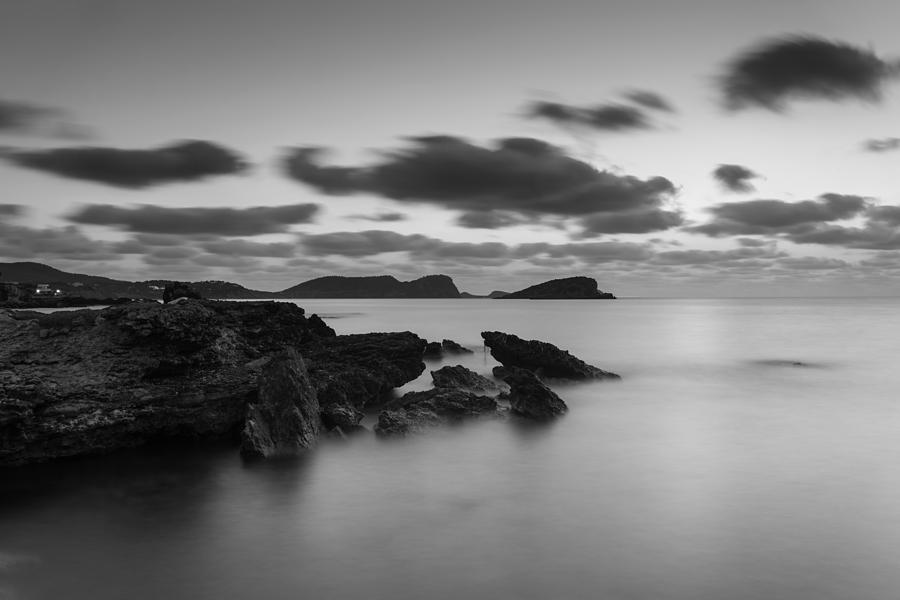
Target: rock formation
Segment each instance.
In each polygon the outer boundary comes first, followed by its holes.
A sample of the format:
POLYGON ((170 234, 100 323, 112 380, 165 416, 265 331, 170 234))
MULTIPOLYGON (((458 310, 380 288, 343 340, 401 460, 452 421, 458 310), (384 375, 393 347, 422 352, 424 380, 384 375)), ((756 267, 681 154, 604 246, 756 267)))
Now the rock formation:
POLYGON ((617 374, 608 372, 588 364, 551 344, 535 340, 524 340, 514 335, 495 331, 480 333, 486 344, 490 349, 491 355, 505 367, 518 367, 533 371, 540 377, 567 379, 589 379, 620 378, 617 374))
POLYGON ((495 297, 499 299, 615 299, 614 294, 599 291, 596 279, 580 276, 548 281, 511 293, 495 297))
POLYGON ((303 360, 295 349, 289 347, 271 359, 263 368, 259 379, 257 397, 248 407, 241 438, 241 452, 244 456, 266 458, 295 455, 315 444, 319 433, 320 421, 320 411, 315 390, 309 380, 303 360))
POLYGON ((422 392, 408 392, 396 403, 396 407, 380 413, 375 431, 381 437, 403 436, 421 432, 431 427, 460 421, 464 419, 498 414, 498 405, 494 398, 479 395, 458 389, 437 388, 422 392))
POLYGON ((383 333, 339 337, 318 319, 307 319, 302 309, 291 303, 184 300, 173 304, 136 303, 99 310, 79 310, 46 314, 0 311, 0 438, 0 465, 20 464, 138 445, 154 439, 236 437, 244 424, 248 404, 255 404, 259 398, 260 372, 271 356, 289 347, 297 348, 304 359, 321 405, 335 415, 332 405, 358 408, 418 376, 425 369, 421 359, 425 341, 410 333, 383 333))
POLYGON ((507 396, 512 414, 535 420, 547 420, 552 419, 566 412, 568 408, 562 399, 548 387, 532 372, 525 369, 511 368, 505 375, 504 380, 510 387, 510 391, 507 396))
POLYGON ((451 366, 448 365, 431 372, 432 379, 436 388, 441 388, 460 389, 477 392, 485 392, 495 394, 501 392, 501 386, 496 382, 472 371, 461 365, 451 366))
POLYGON ((443 275, 431 275, 407 282, 402 282, 391 276, 357 277, 333 276, 322 277, 298 284, 279 293, 279 297, 290 298, 459 298, 460 293, 450 277, 443 275))

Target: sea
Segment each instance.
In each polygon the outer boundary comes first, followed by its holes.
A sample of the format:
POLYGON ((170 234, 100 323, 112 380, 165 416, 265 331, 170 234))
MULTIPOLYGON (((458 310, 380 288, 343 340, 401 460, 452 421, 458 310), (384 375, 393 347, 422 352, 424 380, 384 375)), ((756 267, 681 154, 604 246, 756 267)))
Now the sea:
POLYGON ((429 370, 456 363, 488 375, 496 363, 482 347, 480 331, 497 330, 552 343, 597 366, 621 374, 622 380, 552 385, 569 406, 567 415, 549 424, 487 419, 438 429, 413 438, 381 440, 369 434, 347 440, 323 439, 317 448, 294 460, 245 463, 233 446, 157 446, 0 472, 0 600, 279 599, 790 600, 891 600, 900 597, 900 298, 625 299, 612 301, 440 300, 297 300, 310 313, 318 313, 339 333, 410 330, 432 341, 450 337, 475 352, 431 362, 422 376, 399 391, 430 388, 429 370))

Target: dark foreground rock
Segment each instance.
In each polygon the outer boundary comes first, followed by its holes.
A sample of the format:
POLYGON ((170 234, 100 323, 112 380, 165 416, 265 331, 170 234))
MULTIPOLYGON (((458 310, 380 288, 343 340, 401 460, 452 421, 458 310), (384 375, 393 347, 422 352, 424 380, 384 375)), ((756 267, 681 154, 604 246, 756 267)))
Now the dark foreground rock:
POLYGON ((480 375, 461 365, 451 366, 448 365, 431 372, 434 385, 437 388, 455 388, 478 392, 498 393, 503 390, 498 383, 481 375, 480 375))
POLYGON ((302 349, 327 425, 345 427, 359 424, 365 408, 382 404, 383 397, 393 389, 417 378, 426 369, 422 359, 426 341, 410 332, 345 335, 320 339, 314 344, 310 344, 302 349))
POLYGON ((422 392, 408 392, 396 404, 394 408, 380 412, 375 431, 381 437, 403 436, 421 432, 429 428, 470 418, 485 416, 497 416, 499 406, 494 398, 483 396, 457 389, 437 388, 422 392))
POLYGON ((410 333, 337 336, 319 320, 307 319, 302 309, 291 303, 184 300, 169 304, 137 303, 104 309, 22 315, 0 311, 0 465, 15 465, 139 445, 152 440, 174 438, 205 439, 221 437, 236 439, 244 424, 248 404, 257 403, 260 372, 271 356, 288 347, 298 348, 305 361, 322 408, 334 405, 361 407, 382 394, 417 377, 425 369, 421 359, 424 341, 410 333))
POLYGON ((510 404, 510 411, 514 414, 530 419, 544 421, 552 419, 566 412, 568 408, 562 399, 539 379, 533 372, 524 369, 512 368, 507 370, 504 379, 510 386, 510 391, 507 396, 510 404))
POLYGON ((551 344, 535 340, 524 340, 512 334, 488 331, 480 333, 493 357, 505 367, 517 367, 533 371, 540 377, 581 380, 588 379, 621 378, 617 374, 606 371, 590 365, 551 344))
POLYGON ((295 349, 288 348, 272 358, 263 368, 259 381, 257 398, 248 406, 244 427, 241 434, 241 454, 253 458, 267 458, 296 455, 313 446, 317 440, 320 424, 320 412, 315 390, 309 380, 303 360, 295 349))

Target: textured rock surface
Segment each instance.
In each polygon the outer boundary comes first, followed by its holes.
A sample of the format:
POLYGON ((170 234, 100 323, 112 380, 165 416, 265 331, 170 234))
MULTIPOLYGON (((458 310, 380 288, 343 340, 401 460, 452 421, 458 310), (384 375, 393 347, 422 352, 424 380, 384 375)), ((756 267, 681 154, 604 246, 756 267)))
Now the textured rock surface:
POLYGON ((406 394, 395 403, 396 408, 382 411, 374 431, 381 437, 401 436, 422 432, 428 428, 481 416, 497 416, 499 406, 494 398, 483 396, 457 389, 436 388, 422 392, 410 392, 406 394))
POLYGON ((322 339, 305 347, 302 351, 322 409, 328 415, 334 414, 334 407, 345 407, 360 411, 368 405, 380 404, 383 396, 392 390, 418 377, 426 369, 422 359, 426 341, 409 332, 346 335, 322 339))
POLYGON ((241 435, 241 452, 244 456, 267 458, 296 455, 316 444, 320 426, 319 406, 315 390, 310 381, 302 358, 294 348, 288 348, 275 356, 263 367, 259 380, 257 398, 248 406, 244 426, 241 435))
POLYGON ((480 333, 486 344, 490 349, 491 355, 505 367, 518 367, 533 371, 541 377, 568 379, 598 379, 611 378, 618 379, 619 375, 592 366, 551 344, 535 340, 524 340, 514 335, 495 331, 480 333))
POLYGON ((588 277, 580 276, 548 281, 511 293, 496 297, 500 299, 616 299, 612 293, 599 291, 596 280, 588 277))
POLYGON ((505 375, 505 381, 510 385, 510 391, 507 396, 512 413, 527 418, 537 420, 550 420, 564 413, 568 410, 564 401, 540 380, 533 372, 524 369, 512 368, 505 375))
POLYGON ((306 319, 303 310, 292 303, 183 300, 173 304, 136 303, 100 310, 79 310, 49 314, 0 312, 0 465, 19 464, 138 445, 157 438, 204 438, 237 436, 245 420, 247 405, 257 399, 259 373, 271 356, 287 347, 300 348, 323 408, 335 404, 360 408, 384 393, 417 377, 425 369, 421 359, 424 341, 409 332, 336 337, 321 320, 306 319))
POLYGON ((432 379, 436 388, 455 388, 479 392, 484 392, 499 393, 502 389, 501 385, 494 381, 476 373, 465 367, 460 365, 452 366, 448 365, 431 372, 432 379))

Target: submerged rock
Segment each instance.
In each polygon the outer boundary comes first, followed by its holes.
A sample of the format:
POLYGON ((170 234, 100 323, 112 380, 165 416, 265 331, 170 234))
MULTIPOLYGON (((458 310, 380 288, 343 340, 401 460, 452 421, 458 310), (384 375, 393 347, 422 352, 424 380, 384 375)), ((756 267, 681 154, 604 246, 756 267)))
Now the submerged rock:
POLYGON ((382 412, 374 431, 381 437, 400 436, 421 432, 431 427, 460 421, 464 419, 498 414, 498 405, 494 398, 483 396, 457 389, 437 388, 422 392, 408 392, 396 403, 396 407, 382 412))
POLYGON ((479 392, 488 392, 499 393, 502 389, 501 385, 494 381, 476 373, 461 365, 451 366, 448 365, 431 372, 432 379, 436 388, 457 388, 479 392))
POLYGON ((599 379, 610 378, 617 379, 621 376, 587 364, 567 351, 562 350, 551 344, 535 340, 524 340, 512 334, 487 331, 480 333, 493 357, 505 367, 518 367, 532 371, 541 377, 568 379, 599 379))
POLYGON ((506 372, 504 379, 510 386, 510 391, 507 396, 512 414, 535 420, 550 420, 564 413, 568 410, 567 406, 561 398, 541 381, 533 372, 524 369, 512 368, 506 372))
POLYGON ((242 436, 241 452, 244 456, 266 458, 295 455, 313 446, 318 438, 320 421, 319 406, 314 388, 310 382, 302 358, 294 348, 288 348, 271 359, 263 368, 259 381, 257 399, 248 406, 242 436))

